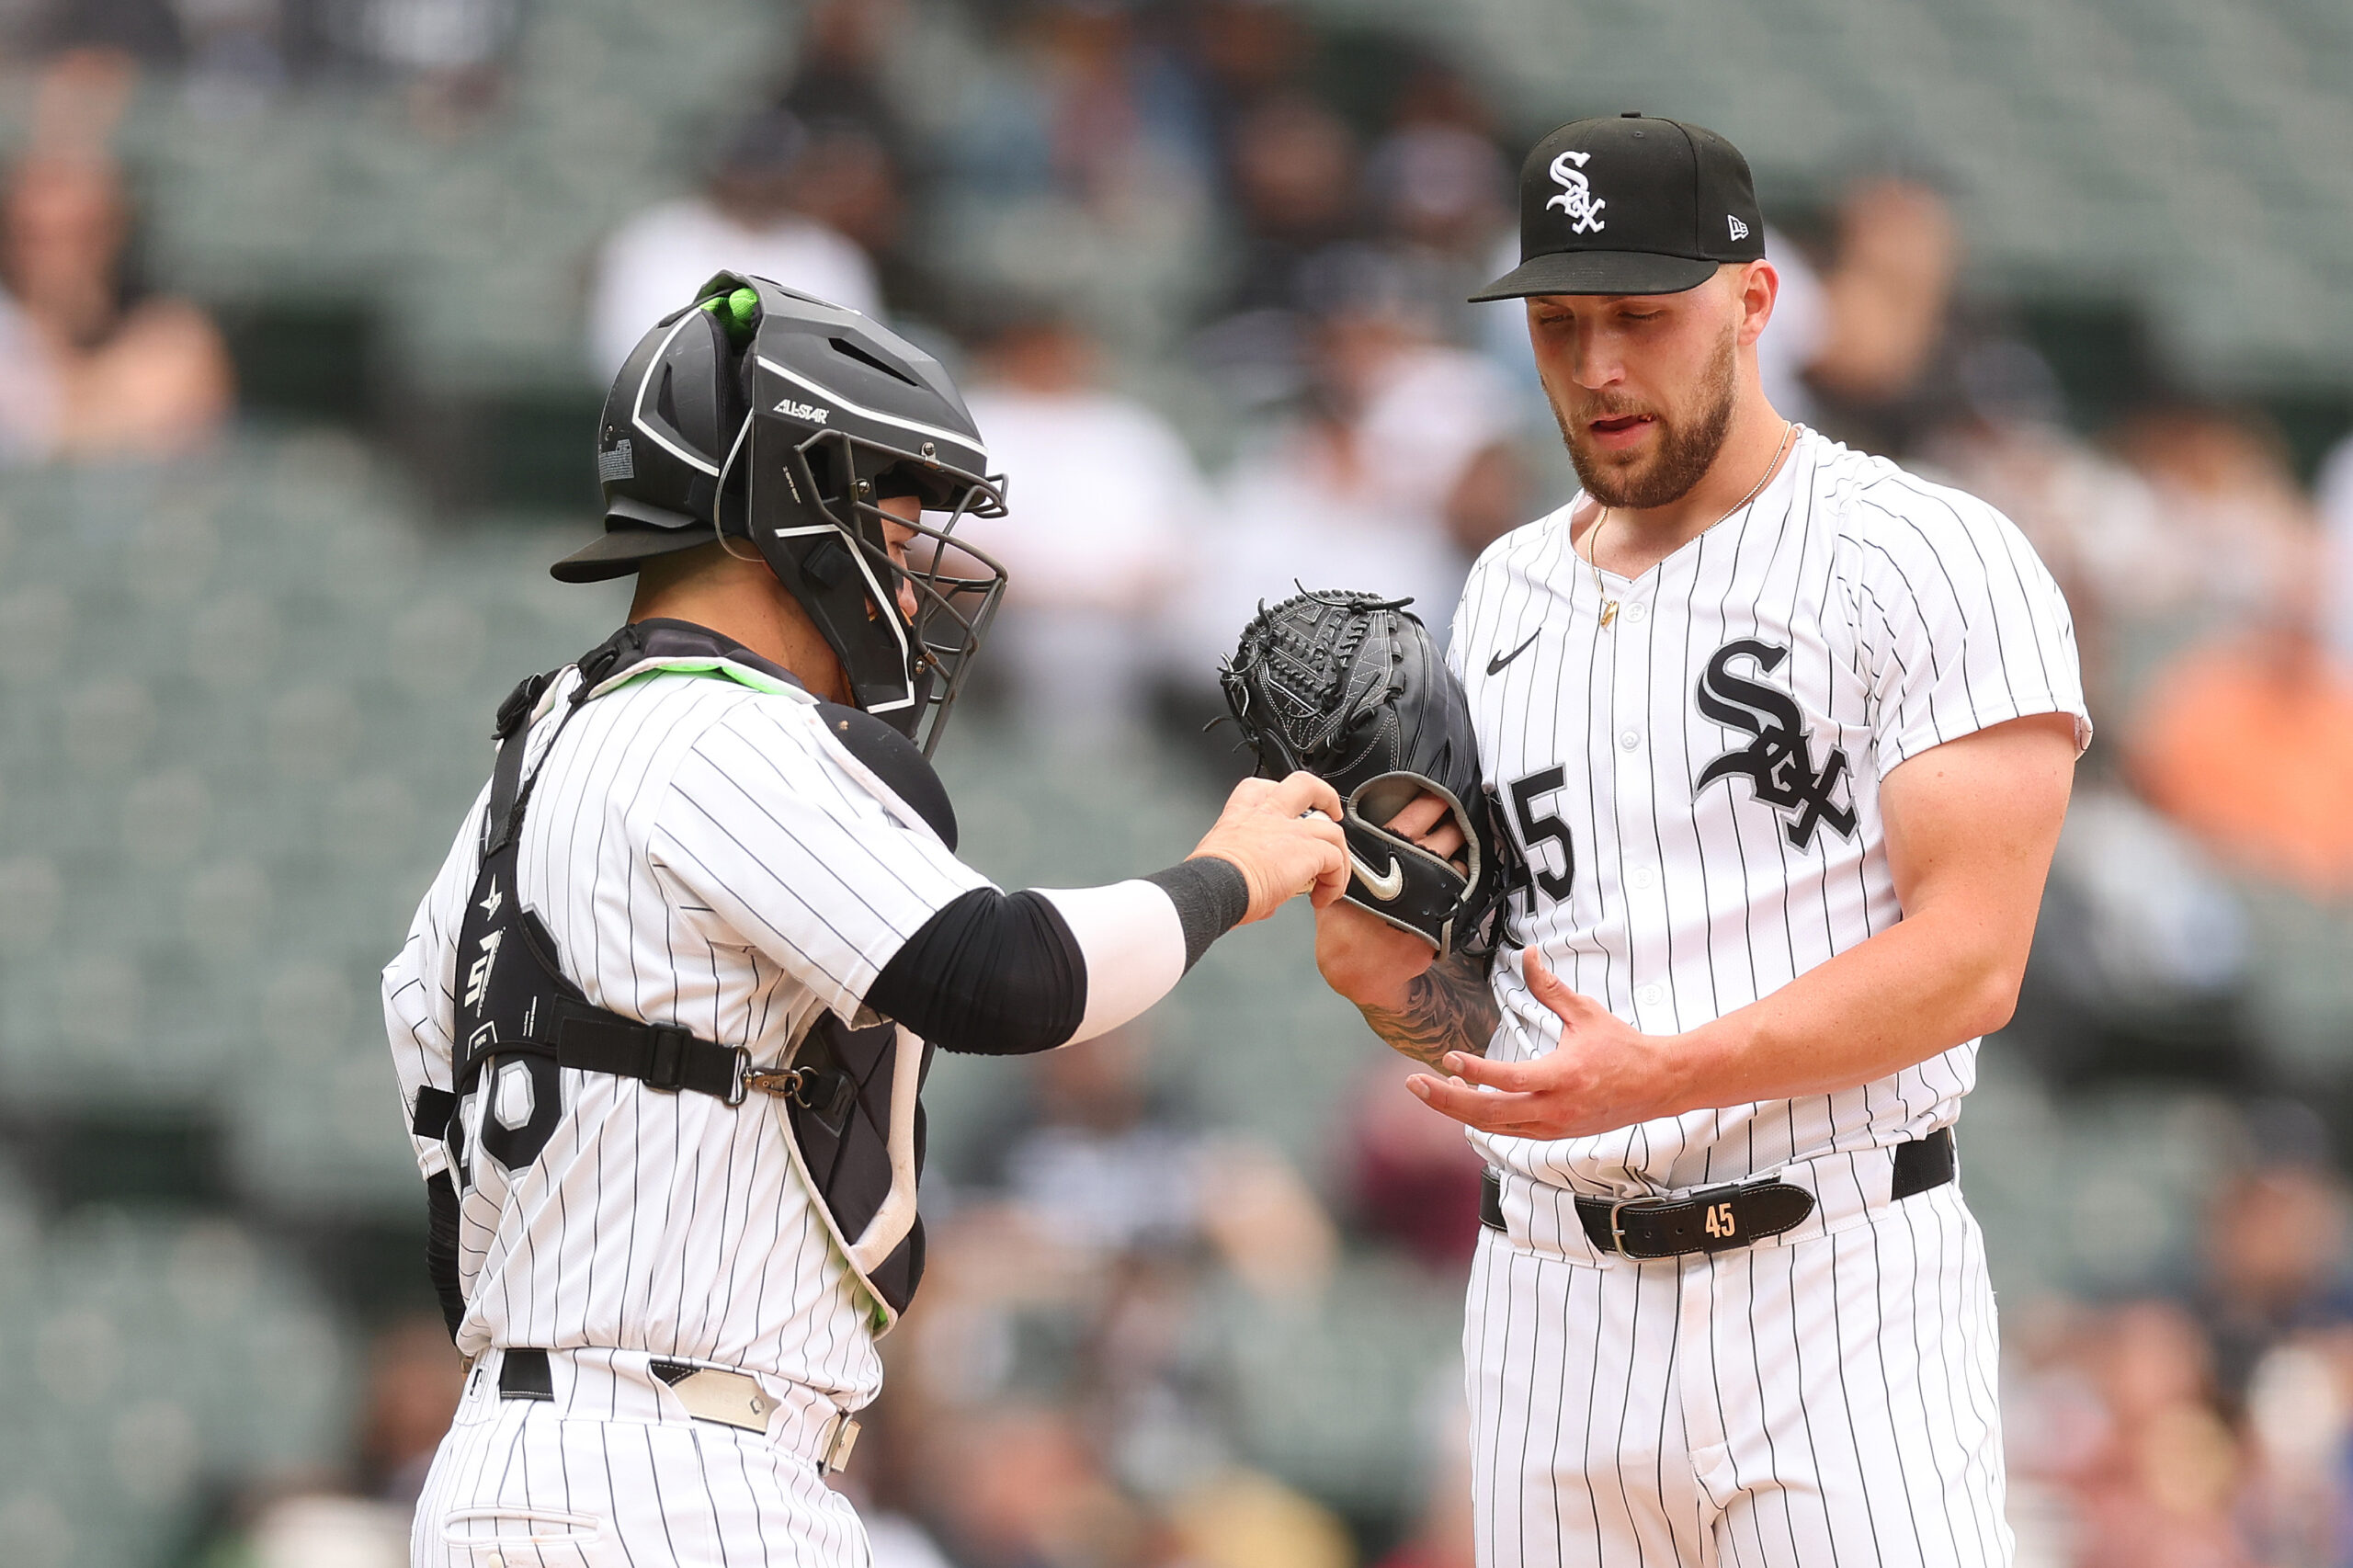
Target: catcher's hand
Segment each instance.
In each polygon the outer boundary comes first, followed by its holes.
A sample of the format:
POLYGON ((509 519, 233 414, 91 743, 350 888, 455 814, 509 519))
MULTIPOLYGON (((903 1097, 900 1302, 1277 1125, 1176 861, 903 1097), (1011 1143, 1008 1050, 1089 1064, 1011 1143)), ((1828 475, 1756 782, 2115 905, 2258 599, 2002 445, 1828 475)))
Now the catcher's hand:
POLYGON ((1344 837, 1336 820, 1341 805, 1329 785, 1302 771, 1278 783, 1254 778, 1238 783, 1216 823, 1193 851, 1193 857, 1217 856, 1240 869, 1249 891, 1249 906, 1242 925, 1267 917, 1290 897, 1304 891, 1319 909, 1340 896, 1348 876, 1344 837))
POLYGON ((1280 778, 1302 769, 1327 780, 1340 796, 1351 874, 1346 897, 1390 924, 1418 936, 1442 958, 1458 947, 1477 952, 1492 945, 1504 881, 1489 800, 1482 786, 1467 701, 1421 623, 1400 601, 1356 592, 1303 592, 1258 613, 1221 675, 1228 704, 1258 760, 1261 778, 1280 778))

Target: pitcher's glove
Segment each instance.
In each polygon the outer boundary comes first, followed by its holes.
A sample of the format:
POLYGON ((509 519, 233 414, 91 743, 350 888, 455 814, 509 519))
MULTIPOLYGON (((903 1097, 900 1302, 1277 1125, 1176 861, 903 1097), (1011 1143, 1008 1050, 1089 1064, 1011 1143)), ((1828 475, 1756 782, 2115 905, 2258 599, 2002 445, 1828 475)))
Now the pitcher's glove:
POLYGON ((1404 611, 1410 601, 1347 591, 1303 592, 1271 608, 1263 605, 1220 674, 1227 702, 1266 778, 1305 770, 1331 783, 1342 800, 1352 875, 1345 896, 1392 925, 1425 937, 1444 960, 1452 951, 1486 952, 1499 937, 1506 874, 1497 851, 1511 841, 1497 831, 1493 798, 1483 786, 1467 699, 1418 618, 1404 611), (1424 790, 1443 798, 1465 840, 1458 866, 1386 830, 1383 825, 1424 790))

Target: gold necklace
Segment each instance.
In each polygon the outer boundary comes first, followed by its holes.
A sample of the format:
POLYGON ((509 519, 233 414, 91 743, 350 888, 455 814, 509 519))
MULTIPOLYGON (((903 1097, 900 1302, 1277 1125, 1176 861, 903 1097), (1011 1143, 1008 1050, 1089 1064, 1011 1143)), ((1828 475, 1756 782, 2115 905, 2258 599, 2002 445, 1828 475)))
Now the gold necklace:
MULTIPOLYGON (((1586 556, 1602 606, 1598 625, 1605 629, 1613 625, 1620 602, 1608 597, 1597 562, 1597 543, 1600 531, 1611 510, 1605 505, 1587 531, 1586 556)), ((1785 429, 1772 459, 1759 479, 1744 497, 1712 524, 1711 528, 1751 504, 1774 475, 1793 437, 1796 426, 1793 422, 1785 421, 1785 429)))

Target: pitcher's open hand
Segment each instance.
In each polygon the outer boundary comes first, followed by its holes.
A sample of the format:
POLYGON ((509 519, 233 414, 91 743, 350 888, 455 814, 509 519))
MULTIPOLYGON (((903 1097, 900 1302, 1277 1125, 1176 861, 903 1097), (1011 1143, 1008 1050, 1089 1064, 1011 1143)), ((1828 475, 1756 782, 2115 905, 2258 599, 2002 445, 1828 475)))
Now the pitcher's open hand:
POLYGON ((1431 1107, 1472 1128, 1498 1134, 1549 1140, 1595 1135, 1681 1109, 1671 1037, 1644 1036, 1554 976, 1531 949, 1523 955, 1530 993, 1563 1021, 1562 1040, 1552 1051, 1530 1062, 1492 1062, 1457 1051, 1439 1062, 1448 1077, 1416 1074, 1408 1079, 1408 1088, 1431 1107))

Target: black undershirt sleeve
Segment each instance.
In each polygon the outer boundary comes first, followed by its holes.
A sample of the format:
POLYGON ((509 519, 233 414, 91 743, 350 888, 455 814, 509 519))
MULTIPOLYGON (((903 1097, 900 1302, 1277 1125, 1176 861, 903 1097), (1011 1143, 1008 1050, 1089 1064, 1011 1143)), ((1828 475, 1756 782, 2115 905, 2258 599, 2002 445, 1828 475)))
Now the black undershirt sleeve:
MULTIPOLYGON (((1086 958, 1067 922, 1050 901, 1032 891, 1006 894, 985 887, 968 892, 938 911, 885 964, 864 998, 869 1006, 945 1051, 1001 1055, 1034 1053, 1062 1044, 1076 1032, 1086 1012, 1087 990, 1086 958)), ((1248 907, 1247 884, 1239 869, 1222 858, 1205 856, 1143 878, 1162 889, 1178 912, 1188 970, 1216 937, 1241 921, 1248 907)))
POLYGON ((868 1006, 941 1049, 960 1052, 1005 1055, 1033 1053, 1061 1044, 1075 1033, 1086 1011, 1086 964, 1076 939, 1053 904, 1035 892, 1004 893, 989 887, 970 891, 938 910, 884 966, 865 996, 868 1006))

